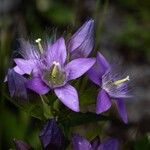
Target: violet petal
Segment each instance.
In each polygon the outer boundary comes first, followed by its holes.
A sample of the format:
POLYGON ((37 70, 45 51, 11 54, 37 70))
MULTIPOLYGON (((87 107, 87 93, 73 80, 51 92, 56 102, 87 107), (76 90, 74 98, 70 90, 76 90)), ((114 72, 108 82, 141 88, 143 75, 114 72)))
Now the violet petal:
POLYGON ((32 149, 31 146, 28 145, 28 144, 21 140, 14 140, 16 150, 31 150, 32 149))
POLYGON ((65 42, 63 38, 58 39, 53 45, 50 45, 52 44, 48 45, 48 49, 46 53, 46 57, 49 64, 52 64, 55 60, 55 62, 59 62, 62 66, 64 64, 67 56, 65 42))
POLYGON ((116 99, 115 103, 116 102, 117 109, 120 116, 124 122, 124 123, 128 123, 127 111, 126 110, 125 104, 123 99, 116 99))
POLYGON ((118 150, 119 143, 117 139, 113 138, 109 138, 111 139, 108 139, 103 142, 102 143, 98 148, 97 150, 118 150))
POLYGON ((40 77, 34 77, 34 78, 27 80, 26 85, 27 88, 34 91, 35 92, 41 95, 48 93, 50 89, 41 79, 40 77))
POLYGON ((25 74, 24 73, 23 69, 22 71, 18 66, 16 66, 12 69, 14 69, 14 71, 21 75, 25 74))
POLYGON ((95 84, 100 85, 101 83, 102 77, 104 73, 108 70, 110 66, 109 64, 103 55, 99 52, 97 53, 96 62, 93 66, 88 72, 88 76, 95 84))
POLYGON ((50 119, 44 126, 44 127, 41 132, 39 136, 42 144, 44 148, 45 149, 49 150, 50 149, 58 150, 61 149, 62 145, 63 147, 64 140, 64 136, 62 132, 57 124, 58 123, 54 120, 56 119, 50 119))
POLYGON ((66 69, 68 76, 68 80, 76 79, 77 78, 81 76, 86 72, 94 65, 95 61, 95 59, 93 58, 79 58, 77 59, 71 61, 71 62, 66 65, 66 69))
POLYGON ((53 91, 55 91, 55 93, 62 103, 72 110, 76 112, 79 112, 79 105, 78 94, 75 88, 72 86, 68 84, 69 85, 62 86, 64 87, 57 88, 53 91))
POLYGON ((20 98, 27 99, 27 90, 25 85, 26 79, 27 78, 25 78, 19 74, 14 71, 13 69, 9 69, 8 72, 7 76, 8 86, 11 97, 16 97, 20 98))
POLYGON ((109 96, 105 90, 103 89, 100 91, 99 92, 97 98, 96 109, 96 113, 99 114, 108 110, 111 106, 111 101, 109 96))
POLYGON ((89 55, 93 48, 94 44, 94 20, 91 19, 91 20, 85 22, 70 39, 68 42, 67 46, 68 50, 71 54, 69 55, 71 55, 71 59, 74 59, 83 57, 87 57, 89 55))
POLYGON ((33 59, 26 60, 21 58, 18 58, 14 59, 15 62, 16 63, 20 70, 23 70, 21 71, 25 73, 23 74, 31 74, 31 73, 35 68, 36 70, 36 60, 31 60, 33 59))
POLYGON ((88 141, 89 140, 87 140, 81 136, 76 134, 74 136, 73 134, 72 140, 72 144, 73 150, 92 150, 92 146, 91 145, 88 141))

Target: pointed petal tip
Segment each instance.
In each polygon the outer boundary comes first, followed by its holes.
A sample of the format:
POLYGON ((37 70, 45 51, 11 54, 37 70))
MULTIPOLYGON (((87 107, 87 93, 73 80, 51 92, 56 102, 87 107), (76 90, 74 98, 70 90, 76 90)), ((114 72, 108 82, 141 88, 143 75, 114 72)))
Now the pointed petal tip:
POLYGON ((68 84, 64 86, 59 88, 56 88, 54 91, 57 96, 62 103, 70 109, 76 112, 79 112, 79 103, 78 94, 75 88, 72 86, 68 84))
POLYGON ((119 115, 121 119, 122 119, 125 124, 129 123, 128 122, 128 118, 126 109, 125 104, 123 99, 116 99, 116 104, 119 115))
POLYGON ((19 73, 20 74, 29 74, 30 76, 31 72, 33 72, 34 69, 35 71, 36 65, 36 60, 30 59, 15 58, 14 60, 15 64, 16 62, 17 68, 15 68, 15 71, 19 73))
POLYGON ((90 18, 92 19, 87 20, 88 23, 94 24, 94 19, 90 18))
POLYGON ((96 109, 96 114, 98 115, 104 112, 106 111, 100 110, 97 108, 96 109))
POLYGON ((60 37, 57 41, 65 42, 64 38, 62 37, 60 37))
POLYGON ((80 110, 79 105, 73 108, 71 109, 76 112, 80 112, 80 110))
POLYGON ((71 106, 68 106, 65 104, 68 108, 75 112, 80 112, 79 104, 75 104, 71 106))

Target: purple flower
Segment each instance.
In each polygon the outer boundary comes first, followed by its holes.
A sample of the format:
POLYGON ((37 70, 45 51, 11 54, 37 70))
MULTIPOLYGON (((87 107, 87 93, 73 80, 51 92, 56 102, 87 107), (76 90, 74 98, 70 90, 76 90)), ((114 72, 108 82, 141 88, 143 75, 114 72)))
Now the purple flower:
POLYGON ((99 137, 97 137, 90 142, 86 139, 79 135, 75 134, 72 139, 72 144, 73 150, 118 150, 119 143, 117 139, 113 138, 111 138, 107 139, 102 142, 101 143, 99 137))
POLYGON ((40 43, 40 39, 37 40, 38 45, 41 52, 40 57, 37 52, 34 52, 34 48, 30 49, 31 50, 30 57, 26 52, 25 59, 15 59, 18 68, 19 66, 24 72, 24 73, 28 74, 32 74, 32 78, 27 81, 26 83, 26 87, 32 90, 41 95, 45 94, 51 90, 54 90, 55 93, 60 100, 68 107, 74 111, 78 112, 79 110, 79 106, 78 95, 76 89, 68 83, 69 81, 77 78, 81 76, 86 72, 93 66, 95 62, 95 58, 81 58, 75 59, 68 63, 66 62, 67 54, 66 49, 65 42, 63 38, 59 38, 54 44, 50 44, 47 46, 47 50, 44 51, 40 43))
POLYGON ((16 149, 17 150, 31 150, 32 149, 28 144, 21 140, 14 140, 15 145, 16 149))
POLYGON ((127 81, 129 81, 129 76, 126 77, 122 79, 113 69, 109 64, 102 54, 101 54, 98 52, 95 65, 88 71, 88 75, 91 80, 96 84, 101 87, 101 89, 98 94, 97 98, 96 111, 97 114, 107 111, 111 106, 112 102, 111 103, 111 98, 116 100, 115 101, 120 117, 122 118, 125 123, 127 123, 128 119, 127 120, 127 115, 124 102, 124 98, 126 98, 130 97, 128 93, 129 92, 128 89, 127 81))
POLYGON ((56 122, 55 119, 50 119, 45 125, 40 134, 40 139, 42 144, 44 148, 45 149, 49 150, 50 149, 61 149, 64 143, 64 136, 62 132, 56 122))
POLYGON ((13 69, 9 69, 8 72, 7 76, 8 86, 11 97, 13 97, 27 99, 27 90, 25 84, 27 80, 27 79, 22 76, 14 71, 13 69))
MULTIPOLYGON (((68 56, 66 57, 70 57, 71 60, 78 58, 80 58, 87 57, 90 53, 92 50, 94 46, 94 20, 91 19, 91 20, 85 22, 69 40, 68 39, 67 46, 68 56)), ((21 50, 20 52, 23 58, 15 58, 14 60, 16 64, 16 65, 14 68, 14 70, 18 73, 22 75, 25 74, 29 74, 34 73, 34 75, 37 71, 37 66, 38 62, 41 57, 41 54, 37 51, 35 46, 31 45, 29 41, 21 40, 21 50)), ((43 49, 40 43, 41 39, 37 39, 36 41, 41 52, 43 49)), ((51 43, 48 43, 49 47, 51 46, 51 43)))
POLYGON ((90 19, 91 20, 86 21, 74 34, 68 41, 67 44, 67 48, 71 59, 81 58, 83 57, 87 57, 91 52, 94 46, 94 20, 90 19))

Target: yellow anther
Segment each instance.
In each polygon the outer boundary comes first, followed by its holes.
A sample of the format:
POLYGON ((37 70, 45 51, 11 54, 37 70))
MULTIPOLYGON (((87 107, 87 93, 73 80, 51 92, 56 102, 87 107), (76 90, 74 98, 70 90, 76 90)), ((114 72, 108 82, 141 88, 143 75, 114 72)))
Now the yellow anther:
POLYGON ((128 75, 126 78, 120 80, 114 81, 114 83, 116 86, 121 84, 125 82, 130 80, 128 75))
POLYGON ((42 54, 44 50, 43 49, 43 48, 41 44, 41 39, 39 38, 34 41, 38 44, 38 46, 41 54, 42 54))
POLYGON ((39 38, 34 41, 37 43, 41 42, 41 39, 39 38))

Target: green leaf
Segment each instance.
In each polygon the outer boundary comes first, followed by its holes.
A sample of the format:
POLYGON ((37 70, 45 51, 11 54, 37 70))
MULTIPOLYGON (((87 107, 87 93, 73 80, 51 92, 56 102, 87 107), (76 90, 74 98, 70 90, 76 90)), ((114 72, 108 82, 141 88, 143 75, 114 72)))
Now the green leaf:
MULTIPOLYGON (((44 97, 41 96, 41 100, 43 104, 43 113, 46 118, 47 119, 51 118, 53 116, 50 109, 50 106, 44 101, 44 97)), ((45 98, 46 98, 46 97, 45 98)), ((47 99, 46 100, 47 100, 47 99)))

